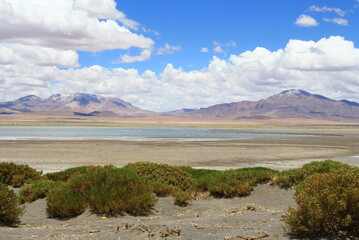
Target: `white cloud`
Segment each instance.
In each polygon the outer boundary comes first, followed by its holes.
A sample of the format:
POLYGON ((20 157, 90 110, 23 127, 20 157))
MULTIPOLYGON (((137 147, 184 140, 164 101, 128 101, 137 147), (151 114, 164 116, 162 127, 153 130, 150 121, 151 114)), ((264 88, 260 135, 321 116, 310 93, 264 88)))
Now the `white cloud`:
POLYGON ((147 109, 160 111, 171 110, 184 107, 203 107, 219 103, 246 100, 258 100, 279 92, 285 89, 298 88, 337 99, 345 98, 350 100, 359 101, 358 95, 359 89, 359 49, 355 47, 353 42, 346 40, 342 37, 335 36, 314 41, 290 40, 284 48, 274 51, 259 47, 251 51, 247 51, 237 55, 232 55, 226 59, 215 57, 210 61, 207 67, 199 70, 187 71, 180 67, 175 67, 169 63, 160 75, 148 70, 141 74, 135 69, 114 68, 110 69, 98 66, 94 66, 87 68, 60 70, 55 67, 16 65, 0 65, 0 80, 1 84, 0 95, 7 99, 11 99, 31 93, 46 97, 53 93, 62 93, 85 92, 119 97, 137 106, 147 109), (57 85, 51 86, 50 81, 59 81, 57 85))
POLYGON ((177 45, 178 46, 172 46, 167 43, 165 43, 165 46, 160 48, 159 47, 156 53, 158 55, 168 54, 172 54, 176 52, 181 50, 182 49, 181 46, 177 45))
POLYGON ((142 26, 141 30, 146 33, 151 33, 155 35, 155 36, 159 36, 161 34, 155 30, 147 28, 146 26, 142 26))
POLYGON ((41 47, 37 46, 29 46, 21 44, 11 43, 0 43, 0 64, 26 64, 26 63, 39 65, 44 66, 74 67, 78 66, 78 55, 75 51, 65 50, 59 50, 48 48, 41 47))
POLYGON ((324 7, 312 6, 311 6, 308 11, 315 12, 334 12, 340 16, 342 17, 346 15, 346 12, 339 8, 333 8, 325 6, 324 7))
POLYGON ((226 43, 223 43, 223 44, 216 41, 213 41, 213 43, 215 46, 228 47, 236 47, 236 43, 235 41, 231 41, 226 43))
POLYGON ((206 47, 202 47, 204 48, 201 48, 200 52, 204 53, 208 53, 209 51, 210 50, 206 47))
POLYGON ((323 18, 323 21, 328 22, 334 23, 340 25, 347 26, 348 24, 348 20, 341 18, 332 18, 334 19, 328 18, 323 18))
POLYGON ((312 17, 308 15, 303 14, 299 16, 296 20, 295 24, 302 27, 314 27, 319 25, 319 23, 312 17))
POLYGON ((59 69, 55 67, 41 66, 26 64, 18 64, 14 65, 0 65, 0 82, 1 86, 0 91, 1 100, 8 100, 17 97, 33 94, 40 96, 48 96, 49 94, 50 81, 61 81, 65 80, 62 73, 59 69))
MULTIPOLYGON (((214 45, 213 49, 212 49, 214 53, 218 53, 227 54, 227 53, 231 47, 236 47, 236 42, 232 41, 226 43, 222 43, 215 41, 213 41, 213 45, 214 45)), ((208 48, 204 48, 204 50, 208 50, 208 48)))
POLYGON ((113 64, 122 63, 126 63, 139 62, 147 60, 151 58, 153 51, 155 55, 157 55, 172 54, 176 52, 181 50, 181 47, 177 45, 178 46, 172 46, 167 43, 166 42, 165 46, 154 50, 155 49, 144 49, 139 56, 132 56, 127 54, 123 55, 120 56, 120 60, 117 60, 112 62, 113 64))
POLYGON ((119 61, 116 61, 112 62, 113 64, 120 63, 126 63, 139 62, 147 60, 151 57, 151 51, 147 49, 144 49, 139 56, 131 56, 126 54, 121 56, 119 61))
POLYGON ((221 46, 217 46, 213 48, 213 51, 217 53, 225 53, 225 52, 221 46))
POLYGON ((103 0, 99 1, 97 0, 74 0, 73 4, 73 8, 76 10, 82 10, 88 12, 91 17, 103 19, 117 19, 127 27, 137 30, 140 24, 133 20, 127 18, 125 14, 121 12, 116 9, 116 2, 113 0, 103 0))
MULTIPOLYGON (((111 19, 101 20, 93 16, 101 16, 101 14, 110 16, 114 15, 121 15, 122 13, 112 8, 113 13, 111 14, 111 6, 112 1, 107 0, 97 9, 91 6, 98 6, 98 4, 85 7, 85 3, 91 0, 78 0, 75 2, 72 0, 34 0, 30 1, 26 0, 0 0, 0 40, 28 45, 33 45, 58 49, 92 51, 98 51, 110 49, 127 49, 133 47, 144 48, 150 48, 154 44, 153 40, 131 32, 130 30, 111 19), (77 5, 77 9, 73 8, 77 5)), ((131 25, 131 21, 123 15, 121 21, 126 25, 131 25)), ((122 17, 117 16, 116 20, 122 17)))
POLYGON ((330 71, 334 72, 341 71, 359 70, 359 49, 355 48, 353 42, 347 41, 342 37, 336 36, 337 37, 324 38, 318 41, 319 42, 310 41, 290 40, 285 49, 285 53, 282 58, 282 64, 285 68, 297 70, 312 71, 330 71))

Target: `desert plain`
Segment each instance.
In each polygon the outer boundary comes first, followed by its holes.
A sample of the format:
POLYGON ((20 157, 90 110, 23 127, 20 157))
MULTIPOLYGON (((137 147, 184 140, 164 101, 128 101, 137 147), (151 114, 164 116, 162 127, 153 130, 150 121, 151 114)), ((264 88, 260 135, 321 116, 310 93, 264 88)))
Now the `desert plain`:
MULTIPOLYGON (((207 126, 233 132, 264 134, 284 134, 279 137, 215 138, 204 139, 192 138, 161 138, 149 140, 109 139, 32 139, 0 140, 0 161, 4 161, 25 164, 45 172, 59 171, 70 167, 86 165, 104 165, 111 164, 120 167, 132 162, 145 161, 220 170, 235 168, 262 166, 281 170, 299 167, 304 164, 316 160, 331 159, 358 166, 359 146, 359 127, 354 124, 329 124, 306 122, 289 121, 285 123, 275 124, 268 122, 223 122, 197 121, 177 122, 172 119, 147 119, 148 121, 135 120, 109 121, 78 120, 73 123, 66 121, 50 121, 33 122, 27 120, 15 124, 48 124, 52 125, 65 124, 89 124, 115 126, 133 126, 189 126, 202 127, 207 126)), ((289 239, 285 229, 285 224, 281 220, 288 207, 296 207, 293 189, 285 190, 271 185, 259 185, 248 197, 229 199, 217 199, 206 195, 184 207, 175 206, 171 197, 160 198, 149 216, 142 217, 126 215, 118 218, 105 218, 87 212, 76 218, 65 221, 46 218, 46 200, 42 199, 26 205, 26 211, 21 220, 21 224, 16 228, 0 227, 0 239, 207 239, 289 239)), ((3 120, 3 124, 9 124, 8 119, 3 120)))

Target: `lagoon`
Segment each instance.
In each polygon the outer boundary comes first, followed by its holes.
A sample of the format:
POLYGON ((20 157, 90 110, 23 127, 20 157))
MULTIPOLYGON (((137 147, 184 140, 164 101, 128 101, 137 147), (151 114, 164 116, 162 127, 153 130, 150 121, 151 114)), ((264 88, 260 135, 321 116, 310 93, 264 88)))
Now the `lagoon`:
POLYGON ((140 139, 146 139, 150 140, 156 138, 232 138, 255 137, 297 137, 301 135, 276 134, 254 133, 247 133, 239 132, 229 128, 214 128, 176 127, 122 127, 72 126, 0 126, 0 140, 33 139, 81 139, 123 139, 132 138, 133 140, 140 139))

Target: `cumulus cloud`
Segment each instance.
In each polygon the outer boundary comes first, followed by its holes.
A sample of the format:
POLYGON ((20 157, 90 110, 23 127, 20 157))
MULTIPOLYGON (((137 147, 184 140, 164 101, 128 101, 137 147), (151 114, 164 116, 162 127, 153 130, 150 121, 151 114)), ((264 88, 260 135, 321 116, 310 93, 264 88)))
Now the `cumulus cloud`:
POLYGON ((115 6, 113 0, 99 1, 102 3, 90 4, 93 0, 63 0, 59 1, 55 0, 34 0, 30 1, 26 0, 0 0, 0 40, 28 45, 32 45, 58 49, 71 50, 98 51, 112 49, 127 49, 133 47, 144 48, 149 48, 154 44, 153 40, 132 32, 124 26, 120 26, 115 20, 109 19, 101 20, 96 17, 105 16, 118 19, 127 26, 136 27, 135 23, 125 17, 125 15, 113 8, 115 6))
POLYGON ((346 15, 346 12, 339 8, 333 8, 325 6, 324 7, 320 7, 313 5, 315 6, 311 6, 308 11, 315 12, 335 12, 337 14, 342 17, 346 15))
POLYGON ((285 68, 290 69, 310 71, 338 71, 359 70, 359 49, 355 48, 353 42, 347 41, 342 37, 336 37, 324 38, 318 41, 319 42, 310 41, 290 40, 286 47, 282 60, 282 64, 285 68))
POLYGON ((172 54, 176 52, 181 50, 182 49, 181 46, 177 45, 178 46, 172 46, 167 43, 166 42, 164 47, 162 47, 158 48, 157 53, 155 54, 159 55, 168 54, 172 54))
POLYGON ((136 69, 126 69, 120 68, 110 69, 95 65, 91 67, 79 69, 71 69, 66 72, 67 76, 66 80, 63 83, 63 88, 65 88, 67 93, 72 93, 80 91, 85 92, 90 92, 94 90, 98 93, 110 95, 124 96, 134 94, 144 94, 150 92, 151 86, 155 85, 156 78, 153 78, 154 74, 150 71, 146 71, 141 76, 136 69), (81 78, 81 82, 77 80, 81 78))
POLYGON ((227 53, 227 52, 230 47, 236 47, 236 42, 232 41, 225 43, 220 43, 216 41, 213 41, 213 45, 214 45, 213 51, 216 53, 227 53))
POLYGON ((120 63, 126 63, 139 62, 147 60, 151 57, 151 51, 147 49, 144 49, 139 56, 131 56, 127 54, 121 56, 120 59, 120 60, 112 62, 113 64, 120 63))
POLYGON ((319 23, 312 17, 308 15, 303 14, 299 16, 296 20, 295 24, 302 27, 314 27, 319 25, 319 23))
POLYGON ((26 93, 37 93, 44 97, 54 93, 62 93, 85 92, 119 97, 135 105, 146 109, 160 111, 172 110, 184 107, 203 107, 219 103, 246 100, 258 100, 279 92, 285 89, 298 88, 337 99, 345 98, 349 100, 359 101, 358 95, 359 89, 359 49, 355 47, 353 42, 338 36, 334 36, 316 41, 290 40, 282 49, 274 51, 259 47, 253 50, 244 52, 238 55, 231 55, 225 59, 213 57, 206 68, 198 70, 186 71, 180 67, 176 67, 172 64, 168 64, 162 72, 158 74, 148 70, 142 73, 135 69, 114 68, 110 69, 98 66, 60 70, 54 67, 0 65, 0 82, 5 88, 0 88, 0 95, 9 99, 22 96, 26 93), (51 85, 54 80, 57 84, 51 85))
POLYGON ((213 51, 217 53, 225 53, 225 52, 221 46, 217 46, 213 48, 213 51))
POLYGON ((116 2, 113 0, 100 0, 102 1, 94 0, 74 0, 73 4, 73 8, 76 10, 82 10, 87 12, 91 17, 103 19, 116 19, 118 20, 127 27, 137 30, 140 24, 134 20, 128 19, 124 13, 117 10, 116 7, 116 2))
POLYGON ((164 47, 161 47, 157 49, 144 49, 139 56, 132 56, 127 54, 123 55, 120 56, 120 59, 112 62, 113 64, 122 63, 128 63, 139 62, 147 60, 151 58, 152 54, 157 55, 172 54, 176 52, 181 50, 181 47, 177 45, 178 46, 172 46, 167 43, 166 43, 164 47))
POLYGON ((28 63, 43 66, 75 67, 78 66, 78 56, 77 52, 68 50, 59 50, 48 48, 36 46, 29 46, 21 44, 13 43, 0 43, 0 64, 23 64, 28 63))
POLYGON ((341 18, 323 18, 323 21, 328 22, 335 23, 335 24, 347 26, 348 24, 348 20, 341 18))

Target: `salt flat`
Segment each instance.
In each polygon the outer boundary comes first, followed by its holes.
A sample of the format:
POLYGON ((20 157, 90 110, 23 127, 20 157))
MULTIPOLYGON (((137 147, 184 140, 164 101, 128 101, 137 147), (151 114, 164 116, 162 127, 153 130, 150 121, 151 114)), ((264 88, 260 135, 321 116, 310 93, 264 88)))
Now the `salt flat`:
MULTIPOLYGON (((116 166, 123 166, 130 162, 143 161, 149 161, 174 165, 186 165, 199 168, 206 168, 223 169, 256 166, 263 166, 283 169, 297 167, 307 162, 315 160, 337 159, 345 161, 345 157, 359 155, 359 130, 355 129, 327 128, 319 129, 265 128, 237 128, 229 131, 248 133, 281 134, 303 134, 305 137, 258 137, 251 137, 218 139, 214 138, 210 140, 206 139, 174 138, 178 140, 162 138, 157 138, 153 141, 134 141, 126 139, 119 140, 103 139, 70 139, 64 140, 48 139, 0 140, 0 161, 7 161, 29 165, 46 172, 59 170, 74 166, 85 165, 99 165, 112 164, 116 166)), ((348 161, 355 164, 355 160, 348 161)))

